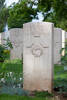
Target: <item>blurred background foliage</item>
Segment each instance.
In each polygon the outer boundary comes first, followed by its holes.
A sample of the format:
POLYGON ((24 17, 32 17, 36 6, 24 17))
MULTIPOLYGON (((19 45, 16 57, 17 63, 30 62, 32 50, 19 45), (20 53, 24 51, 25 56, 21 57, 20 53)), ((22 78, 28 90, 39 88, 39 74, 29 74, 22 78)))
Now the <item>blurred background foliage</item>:
POLYGON ((4 62, 4 60, 9 59, 10 51, 6 49, 5 48, 3 45, 0 45, 0 62, 4 62))
POLYGON ((4 28, 7 22, 7 20, 9 13, 8 8, 6 8, 5 1, 6 0, 0 0, 0 32, 3 32, 4 30, 4 28))
POLYGON ((34 19, 38 19, 37 14, 39 12, 41 12, 43 16, 43 21, 53 22, 57 28, 58 27, 59 27, 67 31, 67 0, 32 0, 34 1, 30 0, 19 0, 19 2, 17 3, 13 3, 11 6, 7 7, 6 6, 4 2, 6 1, 4 0, 0 0, 0 6, 1 4, 0 9, 0 32, 4 31, 4 28, 7 23, 8 25, 8 27, 11 28, 19 28, 23 27, 23 24, 29 22, 31 22, 33 18, 34 19))

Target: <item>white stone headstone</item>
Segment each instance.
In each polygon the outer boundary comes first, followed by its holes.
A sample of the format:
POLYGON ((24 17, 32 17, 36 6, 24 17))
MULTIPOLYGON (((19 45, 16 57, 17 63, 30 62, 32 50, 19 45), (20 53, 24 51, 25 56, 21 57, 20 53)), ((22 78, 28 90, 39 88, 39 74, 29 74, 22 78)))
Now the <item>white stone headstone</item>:
MULTIPOLYGON (((65 42, 66 34, 64 30, 62 30, 62 48, 65 48, 65 42)), ((63 57, 65 54, 65 50, 63 50, 62 55, 63 57)))
POLYGON ((62 48, 65 48, 65 38, 66 34, 64 30, 62 30, 62 48))
POLYGON ((54 56, 53 53, 53 41, 54 43, 53 39, 54 41, 53 37, 54 39, 53 32, 53 24, 48 22, 38 22, 32 23, 33 22, 24 24, 23 29, 24 32, 22 33, 24 34, 23 39, 23 74, 24 80, 23 87, 25 90, 34 91, 36 90, 41 91, 47 91, 51 92, 52 91, 53 83, 53 57, 54 56))
POLYGON ((5 43, 5 32, 1 32, 3 33, 0 33, 0 40, 1 38, 0 42, 3 46, 5 43))
POLYGON ((22 59, 22 55, 23 49, 22 51, 23 43, 23 29, 19 28, 13 28, 15 29, 11 29, 9 30, 10 36, 9 38, 12 44, 13 48, 12 50, 11 48, 10 58, 13 59, 22 59))
POLYGON ((60 63, 61 57, 61 53, 60 52, 62 48, 62 30, 59 28, 54 28, 54 64, 60 64, 61 62, 60 63))
POLYGON ((1 32, 0 34, 0 45, 1 43, 1 32))
POLYGON ((67 39, 67 31, 66 33, 66 41, 67 39))

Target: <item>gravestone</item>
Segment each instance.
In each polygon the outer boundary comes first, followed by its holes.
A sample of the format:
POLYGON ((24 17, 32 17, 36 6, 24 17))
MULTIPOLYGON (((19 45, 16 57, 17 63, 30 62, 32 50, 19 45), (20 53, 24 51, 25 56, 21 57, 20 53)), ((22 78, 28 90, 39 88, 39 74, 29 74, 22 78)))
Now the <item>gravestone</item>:
POLYGON ((22 54, 23 40, 23 30, 20 28, 13 28, 15 29, 11 29, 9 30, 10 36, 9 38, 12 44, 13 48, 12 50, 11 48, 10 57, 12 59, 22 59, 22 54))
MULTIPOLYGON (((63 29, 62 31, 62 48, 65 48, 65 43, 66 33, 63 29)), ((63 50, 62 55, 63 57, 65 54, 65 50, 63 50)))
POLYGON ((5 32, 1 32, 3 33, 0 33, 0 44, 4 45, 5 43, 5 32))
POLYGON ((53 55, 54 57, 53 52, 53 44, 54 46, 53 41, 54 43, 53 38, 54 38, 53 33, 53 24, 48 22, 36 22, 34 23, 30 22, 32 23, 27 23, 23 25, 23 32, 24 30, 23 35, 23 78, 24 76, 23 88, 26 90, 33 91, 37 90, 38 91, 47 91, 51 92, 53 87, 53 55))
POLYGON ((61 53, 60 52, 62 48, 62 30, 59 28, 54 28, 54 64, 60 64, 61 62, 60 63, 61 57, 61 53))
POLYGON ((67 39, 67 31, 66 33, 66 41, 67 39))
POLYGON ((0 45, 1 43, 1 32, 0 34, 0 45))
POLYGON ((67 47, 67 31, 65 37, 65 43, 67 47))

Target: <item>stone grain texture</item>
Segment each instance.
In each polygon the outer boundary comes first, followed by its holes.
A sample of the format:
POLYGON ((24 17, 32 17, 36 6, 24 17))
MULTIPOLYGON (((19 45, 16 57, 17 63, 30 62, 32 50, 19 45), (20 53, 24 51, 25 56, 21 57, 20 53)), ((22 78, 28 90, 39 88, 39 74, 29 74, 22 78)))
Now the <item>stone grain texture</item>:
POLYGON ((0 33, 0 44, 4 45, 5 43, 5 32, 1 32, 3 33, 0 33))
POLYGON ((10 58, 13 59, 22 59, 22 54, 23 50, 22 46, 23 48, 23 29, 19 28, 13 28, 15 29, 11 29, 9 30, 10 36, 9 38, 12 44, 13 48, 12 50, 11 48, 11 53, 10 58))
MULTIPOLYGON (((65 48, 65 45, 66 33, 63 29, 62 31, 62 48, 65 48)), ((63 50, 62 55, 63 57, 65 54, 65 50, 63 50)))
POLYGON ((60 52, 62 48, 62 30, 59 28, 54 28, 54 64, 58 64, 62 62, 60 62, 61 58, 61 53, 60 52))
POLYGON ((23 79, 24 77, 23 88, 26 90, 33 91, 37 90, 38 91, 47 91, 51 92, 53 87, 53 55, 54 57, 53 53, 54 55, 53 51, 54 53, 53 49, 54 43, 53 45, 54 41, 54 37, 53 34, 54 30, 53 30, 54 28, 52 23, 46 22, 38 22, 32 23, 33 22, 24 24, 23 29, 24 33, 23 31, 23 79))

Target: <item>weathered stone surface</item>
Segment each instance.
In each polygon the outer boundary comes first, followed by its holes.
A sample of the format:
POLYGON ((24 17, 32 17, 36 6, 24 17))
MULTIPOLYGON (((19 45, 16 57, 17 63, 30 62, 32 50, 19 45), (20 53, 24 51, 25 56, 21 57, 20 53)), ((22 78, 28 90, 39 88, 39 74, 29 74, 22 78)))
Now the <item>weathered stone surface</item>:
POLYGON ((1 32, 3 33, 0 33, 0 44, 3 44, 1 45, 5 44, 5 39, 4 41, 5 37, 5 32, 1 32))
POLYGON ((62 31, 62 48, 65 48, 65 43, 66 33, 63 29, 62 31))
POLYGON ((1 43, 1 32, 0 34, 0 45, 1 43))
MULTIPOLYGON (((65 48, 65 42, 66 34, 64 30, 62 30, 62 48, 65 48)), ((65 50, 63 50, 62 55, 63 57, 65 54, 65 50)))
POLYGON ((67 41, 67 32, 65 32, 65 38, 67 41))
POLYGON ((61 56, 60 51, 62 48, 62 30, 59 28, 54 28, 54 64, 59 64, 61 59, 61 56))
POLYGON ((11 29, 9 30, 10 34, 10 38, 9 38, 12 44, 13 48, 11 51, 11 53, 10 58, 13 59, 22 59, 22 55, 23 49, 22 51, 23 43, 23 29, 17 28, 13 28, 15 29, 11 29))
POLYGON ((37 22, 35 23, 28 23, 24 24, 23 31, 24 31, 23 34, 24 32, 23 41, 23 73, 24 81, 23 88, 26 90, 35 91, 33 90, 43 91, 47 91, 47 89, 50 93, 52 91, 53 83, 53 57, 54 56, 53 53, 53 44, 54 46, 53 41, 54 43, 53 38, 54 38, 53 33, 53 25, 52 23, 44 22, 37 22))

